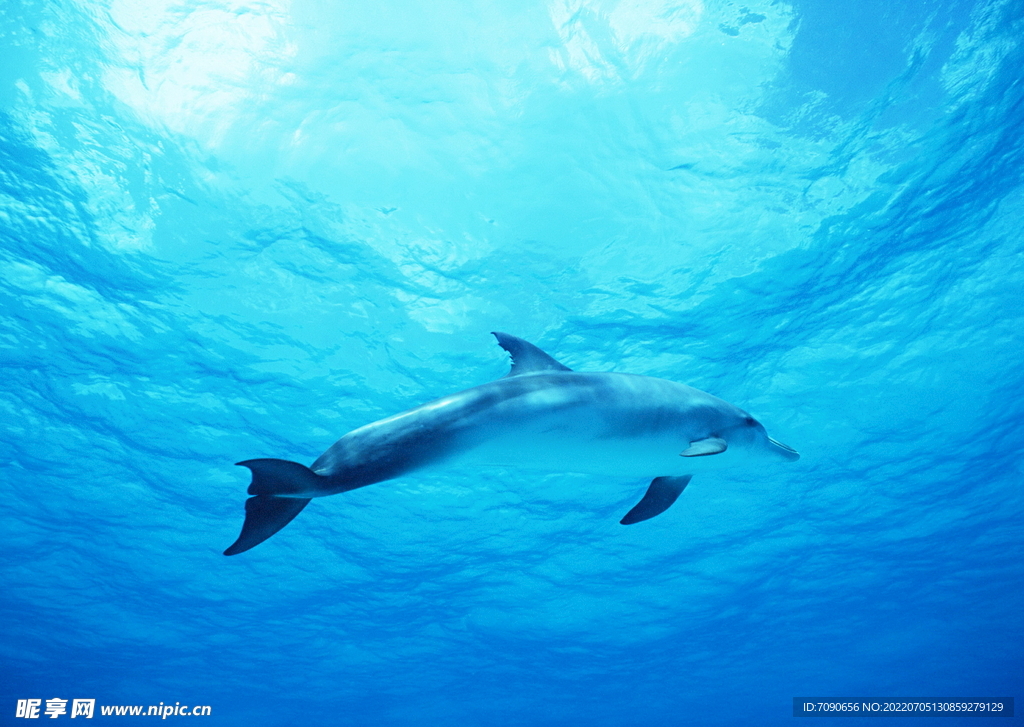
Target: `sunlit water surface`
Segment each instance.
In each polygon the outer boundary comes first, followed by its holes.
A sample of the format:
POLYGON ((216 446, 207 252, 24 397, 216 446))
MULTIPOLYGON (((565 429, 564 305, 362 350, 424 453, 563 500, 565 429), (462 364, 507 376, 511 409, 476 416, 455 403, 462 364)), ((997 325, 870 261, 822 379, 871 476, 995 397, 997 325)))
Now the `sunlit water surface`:
POLYGON ((770 2, 563 0, 528 3, 282 0, 15 2, 0 7, 0 301, 0 463, 3 487, 0 721, 13 721, 18 698, 95 698, 100 705, 210 704, 209 725, 789 725, 793 698, 1024 698, 1022 566, 1024 221, 1024 11, 1020 2, 770 2), (746 408, 803 455, 799 463, 758 472, 700 475, 666 514, 632 527, 618 525, 648 481, 511 468, 439 470, 316 501, 275 538, 235 558, 220 555, 239 533, 248 472, 232 463, 257 456, 310 462, 347 430, 508 372, 492 329, 528 338, 574 369, 654 375, 690 384, 746 408))

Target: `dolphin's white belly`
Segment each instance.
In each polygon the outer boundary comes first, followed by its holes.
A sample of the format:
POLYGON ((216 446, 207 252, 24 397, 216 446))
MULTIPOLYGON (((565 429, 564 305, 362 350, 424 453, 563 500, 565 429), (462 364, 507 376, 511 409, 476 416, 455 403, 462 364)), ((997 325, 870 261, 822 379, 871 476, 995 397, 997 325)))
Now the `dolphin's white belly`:
MULTIPOLYGON (((661 428, 644 427, 632 432, 628 420, 642 416, 642 408, 613 401, 605 403, 588 401, 583 404, 577 402, 551 413, 537 402, 519 402, 515 413, 492 412, 489 422, 480 425, 481 441, 475 446, 454 454, 446 463, 475 466, 493 466, 637 477, 675 476, 735 465, 740 457, 687 458, 680 455, 688 447, 687 424, 683 417, 661 428)), ((693 424, 699 429, 700 421, 693 424)))
POLYGON ((521 432, 495 438, 453 458, 453 463, 470 465, 511 467, 537 470, 616 475, 627 477, 644 477, 688 474, 695 471, 693 464, 677 454, 665 454, 682 448, 667 440, 659 442, 655 440, 608 440, 567 436, 561 432, 521 432))

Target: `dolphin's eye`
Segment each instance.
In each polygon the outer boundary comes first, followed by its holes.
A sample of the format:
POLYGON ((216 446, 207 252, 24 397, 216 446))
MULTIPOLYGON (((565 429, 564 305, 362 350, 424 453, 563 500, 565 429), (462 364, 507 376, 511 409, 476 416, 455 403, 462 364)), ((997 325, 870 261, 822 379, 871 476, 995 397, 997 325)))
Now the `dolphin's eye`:
POLYGON ((748 426, 755 426, 757 423, 755 419, 749 416, 745 418, 745 424, 748 426))

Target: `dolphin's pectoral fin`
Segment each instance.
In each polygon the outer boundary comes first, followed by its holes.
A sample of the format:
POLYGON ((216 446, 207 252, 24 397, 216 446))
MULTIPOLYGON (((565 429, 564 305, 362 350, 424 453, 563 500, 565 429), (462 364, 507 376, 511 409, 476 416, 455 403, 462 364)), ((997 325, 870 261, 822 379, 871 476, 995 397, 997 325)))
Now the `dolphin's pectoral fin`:
POLYGON ((512 360, 511 370, 507 376, 513 376, 541 371, 572 371, 537 347, 520 338, 501 332, 492 332, 501 347, 510 353, 512 360))
POLYGON ((691 442, 689 447, 679 455, 685 457, 705 456, 717 454, 723 452, 727 449, 727 442, 721 438, 715 437, 710 437, 691 442))
POLYGON ((620 523, 625 525, 637 523, 657 516, 669 508, 682 492, 691 479, 693 475, 686 475, 677 477, 659 477, 654 479, 643 497, 622 519, 620 523))
POLYGON ((243 552, 254 547, 267 539, 284 527, 306 506, 310 500, 286 497, 282 498, 268 495, 258 495, 247 499, 245 506, 245 518, 241 532, 234 544, 224 551, 224 555, 232 555, 243 552))

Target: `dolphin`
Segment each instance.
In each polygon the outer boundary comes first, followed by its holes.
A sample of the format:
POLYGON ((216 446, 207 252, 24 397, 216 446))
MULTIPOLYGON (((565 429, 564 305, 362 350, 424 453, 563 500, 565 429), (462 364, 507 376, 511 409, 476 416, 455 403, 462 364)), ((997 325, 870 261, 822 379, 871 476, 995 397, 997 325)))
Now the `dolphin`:
POLYGON ((310 467, 282 459, 252 459, 236 463, 252 471, 241 534, 223 553, 230 556, 249 550, 282 529, 314 498, 334 495, 401 476, 417 470, 448 464, 498 465, 632 477, 654 477, 642 499, 619 522, 627 525, 649 519, 669 509, 696 472, 769 460, 797 461, 799 453, 769 437, 763 425, 740 408, 695 388, 663 379, 633 374, 574 372, 529 342, 505 333, 493 332, 499 345, 511 355, 511 370, 505 377, 433 401, 351 431, 328 448, 310 467))

